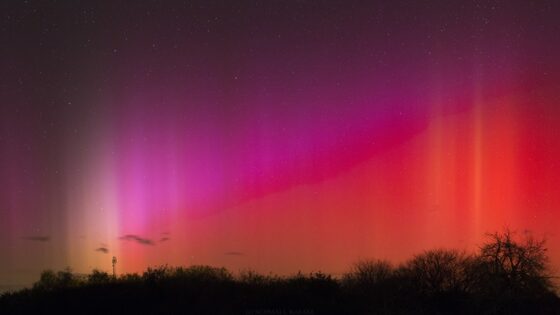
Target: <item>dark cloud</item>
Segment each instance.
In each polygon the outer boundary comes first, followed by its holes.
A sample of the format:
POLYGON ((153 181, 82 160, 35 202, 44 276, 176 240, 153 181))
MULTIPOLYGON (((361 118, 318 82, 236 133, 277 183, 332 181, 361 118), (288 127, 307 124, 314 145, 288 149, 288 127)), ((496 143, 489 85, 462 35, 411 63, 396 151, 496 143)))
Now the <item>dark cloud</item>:
POLYGON ((164 237, 160 239, 160 242, 164 242, 170 240, 170 238, 168 237, 164 237))
POLYGON ((232 256, 244 256, 245 254, 241 252, 233 251, 228 252, 224 253, 225 255, 232 256))
POLYGON ((154 245, 154 243, 152 240, 140 237, 136 235, 130 234, 126 235, 125 235, 119 238, 121 240, 134 241, 140 244, 145 245, 154 245))
POLYGON ((94 250, 100 252, 101 252, 105 254, 107 254, 109 252, 108 248, 104 247, 100 247, 94 250))
POLYGON ((50 236, 25 236, 27 237, 22 237, 22 239, 30 241, 45 242, 51 241, 50 240, 50 236))

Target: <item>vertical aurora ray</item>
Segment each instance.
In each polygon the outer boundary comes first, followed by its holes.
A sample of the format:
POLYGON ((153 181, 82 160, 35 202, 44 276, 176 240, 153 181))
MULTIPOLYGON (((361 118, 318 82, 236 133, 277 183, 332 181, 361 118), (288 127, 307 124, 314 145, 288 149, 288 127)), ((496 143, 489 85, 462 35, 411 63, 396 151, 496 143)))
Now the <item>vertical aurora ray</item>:
POLYGON ((481 100, 478 99, 478 96, 475 96, 474 113, 474 148, 473 152, 474 156, 473 158, 474 162, 473 195, 473 217, 472 219, 474 228, 472 232, 476 235, 481 232, 480 225, 482 206, 482 182, 483 178, 482 167, 482 162, 483 130, 483 121, 481 100))

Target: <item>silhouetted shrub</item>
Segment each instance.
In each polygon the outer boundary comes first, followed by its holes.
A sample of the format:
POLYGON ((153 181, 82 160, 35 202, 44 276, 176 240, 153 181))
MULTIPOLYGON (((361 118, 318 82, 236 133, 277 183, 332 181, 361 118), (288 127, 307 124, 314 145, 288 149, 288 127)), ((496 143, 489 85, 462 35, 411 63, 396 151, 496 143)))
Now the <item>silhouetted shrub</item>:
POLYGON ((350 286, 358 286, 364 288, 373 287, 387 280, 392 276, 394 271, 392 265, 388 261, 378 260, 363 260, 354 264, 349 272, 344 274, 342 280, 345 285, 350 286))
POLYGON ((51 290, 58 286, 58 280, 56 275, 54 271, 50 270, 46 270, 41 273, 40 278, 34 285, 34 288, 39 289, 51 290))
POLYGON ((263 285, 272 281, 273 281, 273 277, 266 276, 258 273, 252 270, 244 270, 242 271, 241 271, 238 277, 238 281, 242 283, 254 285, 263 285))
POLYGON ((453 250, 438 249, 423 252, 404 264, 403 268, 400 269, 400 274, 409 280, 414 286, 415 291, 423 295, 431 296, 448 292, 466 292, 469 286, 468 280, 469 278, 468 271, 468 267, 470 259, 466 254, 453 250))
POLYGON ((165 265, 166 266, 161 266, 153 268, 152 267, 148 267, 146 271, 143 273, 142 278, 145 282, 149 284, 153 284, 158 283, 162 281, 168 276, 170 272, 169 268, 165 265))
POLYGON ((118 279, 120 282, 135 283, 141 282, 144 279, 140 275, 136 273, 131 273, 133 274, 125 274, 121 275, 118 279))
POLYGON ((172 272, 175 277, 187 279, 190 281, 203 282, 207 282, 228 281, 233 280, 232 274, 226 269, 200 265, 196 265, 185 268, 180 267, 173 270, 172 272))
POLYGON ((34 284, 34 288, 44 290, 50 290, 62 288, 66 288, 76 286, 80 283, 79 279, 73 275, 72 271, 69 267, 65 269, 57 272, 50 270, 42 271, 39 281, 34 284))
POLYGON ((94 269, 91 274, 87 277, 89 283, 94 284, 102 284, 110 282, 112 277, 107 273, 96 269, 94 269))

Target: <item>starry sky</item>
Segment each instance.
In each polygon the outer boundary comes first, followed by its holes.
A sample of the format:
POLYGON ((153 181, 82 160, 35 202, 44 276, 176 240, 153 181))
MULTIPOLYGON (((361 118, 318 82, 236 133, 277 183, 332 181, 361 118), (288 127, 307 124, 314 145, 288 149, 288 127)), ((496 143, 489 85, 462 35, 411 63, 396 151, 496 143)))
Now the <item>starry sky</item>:
POLYGON ((206 264, 282 274, 320 270, 338 275, 359 259, 373 257, 399 262, 425 249, 441 247, 475 250, 486 234, 508 227, 546 237, 553 264, 560 268, 560 171, 560 3, 556 1, 448 1, 115 1, 1 1, 0 13, 0 285, 30 284, 43 269, 71 267, 82 274, 94 268, 110 271, 112 256, 118 256, 118 272, 139 272, 148 266, 206 264))

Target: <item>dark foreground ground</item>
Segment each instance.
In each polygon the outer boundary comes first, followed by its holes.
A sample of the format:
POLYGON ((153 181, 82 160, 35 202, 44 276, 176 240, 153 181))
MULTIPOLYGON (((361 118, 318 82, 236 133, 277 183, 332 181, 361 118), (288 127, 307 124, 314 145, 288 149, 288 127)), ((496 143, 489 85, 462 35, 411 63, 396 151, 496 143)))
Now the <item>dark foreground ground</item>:
MULTIPOLYGON (((413 281, 393 276, 368 282, 348 278, 338 280, 321 273, 280 278, 260 275, 248 272, 234 278, 224 269, 201 266, 186 268, 170 268, 164 267, 148 270, 142 275, 126 275, 115 279, 103 272, 94 272, 89 277, 78 279, 67 271, 55 273, 45 272, 34 288, 4 295, 0 299, 0 314, 560 314, 560 299, 552 292, 535 295, 526 293, 500 292, 484 295, 455 288, 431 291, 421 287, 413 281)), ((378 262, 369 267, 380 267, 378 262)))

